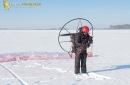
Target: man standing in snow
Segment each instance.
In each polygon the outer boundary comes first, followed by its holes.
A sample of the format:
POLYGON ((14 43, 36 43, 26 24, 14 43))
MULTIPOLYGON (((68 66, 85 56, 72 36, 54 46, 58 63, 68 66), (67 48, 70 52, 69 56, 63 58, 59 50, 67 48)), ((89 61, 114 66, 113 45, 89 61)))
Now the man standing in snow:
POLYGON ((85 73, 86 73, 87 69, 86 71, 86 62, 87 52, 86 51, 88 50, 86 50, 89 46, 90 48, 90 45, 93 41, 91 36, 87 33, 89 33, 89 28, 86 26, 84 26, 78 29, 81 30, 77 33, 75 41, 76 46, 75 59, 75 74, 76 74, 80 73, 80 63, 81 65, 81 73, 85 73), (81 60, 81 64, 80 62, 81 60))

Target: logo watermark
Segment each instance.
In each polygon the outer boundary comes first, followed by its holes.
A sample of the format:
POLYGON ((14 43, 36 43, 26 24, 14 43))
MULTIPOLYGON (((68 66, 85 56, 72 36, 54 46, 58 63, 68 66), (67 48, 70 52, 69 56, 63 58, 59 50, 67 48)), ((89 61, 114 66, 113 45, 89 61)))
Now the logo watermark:
POLYGON ((29 2, 15 3, 9 3, 8 0, 3 0, 3 2, 5 10, 10 10, 10 8, 34 8, 38 6, 41 6, 42 4, 38 2, 29 2))
POLYGON ((8 0, 3 0, 3 3, 5 10, 10 10, 10 9, 9 5, 8 0))

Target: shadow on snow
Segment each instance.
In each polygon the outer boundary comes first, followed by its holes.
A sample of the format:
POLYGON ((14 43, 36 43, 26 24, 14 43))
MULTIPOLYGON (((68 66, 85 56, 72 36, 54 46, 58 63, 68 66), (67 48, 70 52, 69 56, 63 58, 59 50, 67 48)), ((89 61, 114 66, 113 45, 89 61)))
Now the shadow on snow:
POLYGON ((102 70, 92 71, 95 72, 99 72, 110 71, 117 70, 126 69, 130 69, 130 65, 119 65, 117 66, 116 66, 113 68, 106 69, 102 70))

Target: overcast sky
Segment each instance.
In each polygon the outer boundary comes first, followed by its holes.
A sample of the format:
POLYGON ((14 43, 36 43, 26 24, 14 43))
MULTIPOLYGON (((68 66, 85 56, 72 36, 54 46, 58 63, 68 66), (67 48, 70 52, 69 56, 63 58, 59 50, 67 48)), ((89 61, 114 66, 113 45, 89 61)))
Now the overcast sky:
POLYGON ((0 28, 13 28, 34 29, 39 28, 43 29, 56 28, 62 27, 65 23, 72 19, 77 18, 84 18, 88 20, 92 23, 94 28, 109 28, 110 25, 126 24, 130 24, 130 0, 18 0, 8 0, 10 4, 11 3, 15 3, 30 2, 40 2, 42 5, 38 7, 32 8, 12 8, 8 11, 4 9, 3 2, 3 0, 0 0, 0 28))

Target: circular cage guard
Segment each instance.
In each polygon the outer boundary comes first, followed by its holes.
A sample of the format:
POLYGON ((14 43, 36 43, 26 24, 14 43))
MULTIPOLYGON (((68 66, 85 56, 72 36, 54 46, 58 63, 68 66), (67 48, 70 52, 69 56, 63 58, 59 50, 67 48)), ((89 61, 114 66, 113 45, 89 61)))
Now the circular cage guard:
MULTIPOLYGON (((63 42, 61 43, 66 42, 72 42, 70 41, 62 41, 60 42, 59 40, 60 36, 66 36, 73 34, 75 33, 71 33, 66 29, 64 28, 67 24, 75 20, 80 20, 78 21, 83 20, 84 20, 90 24, 91 26, 90 30, 92 30, 92 37, 93 35, 93 27, 91 23, 86 19, 82 18, 75 18, 77 19, 73 19, 67 22, 60 30, 58 37, 58 42, 60 47, 66 52, 68 52, 68 51, 64 49, 60 43, 63 42), (67 31, 69 33, 67 34, 63 34, 61 35, 61 32, 63 29, 67 31)), ((80 21, 80 23, 81 23, 81 22, 80 21)), ((79 23, 78 24, 79 26, 79 23)))

